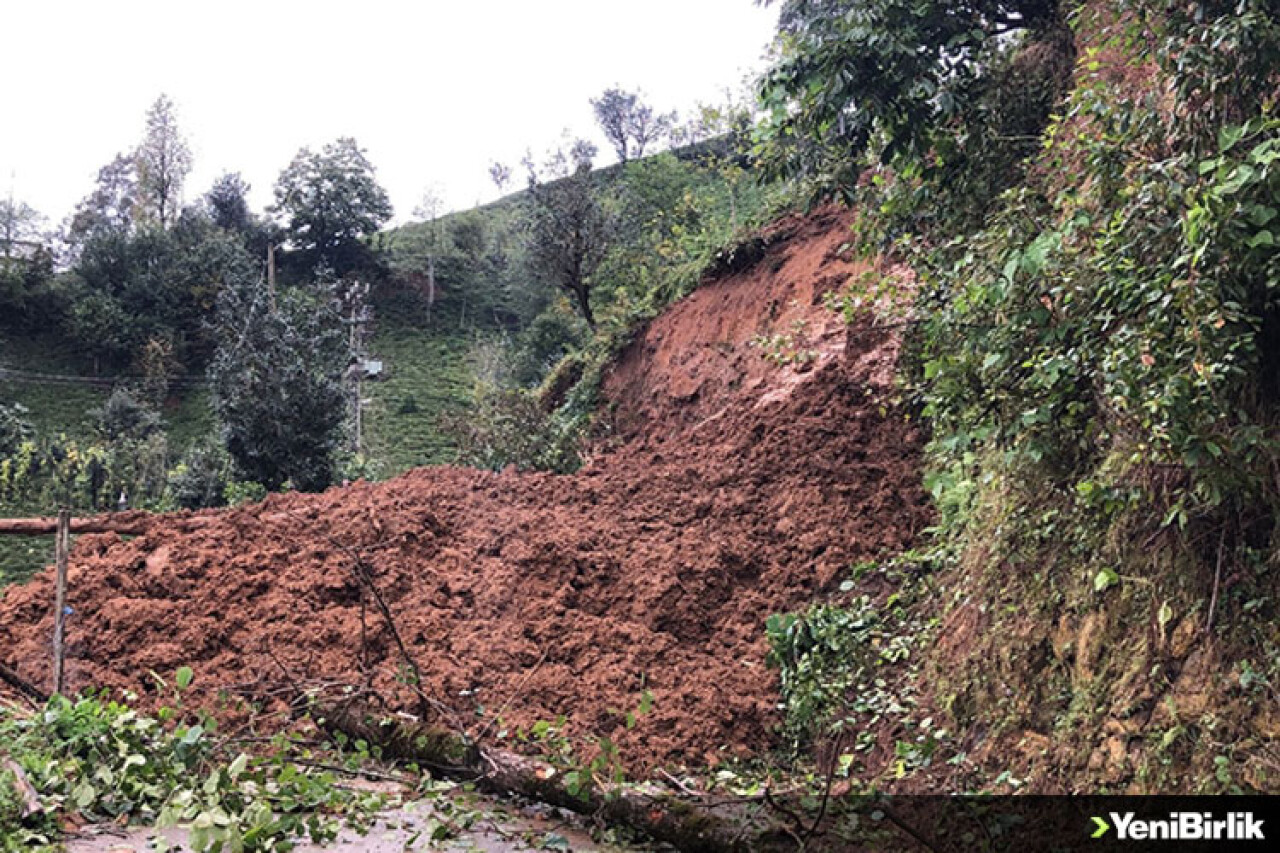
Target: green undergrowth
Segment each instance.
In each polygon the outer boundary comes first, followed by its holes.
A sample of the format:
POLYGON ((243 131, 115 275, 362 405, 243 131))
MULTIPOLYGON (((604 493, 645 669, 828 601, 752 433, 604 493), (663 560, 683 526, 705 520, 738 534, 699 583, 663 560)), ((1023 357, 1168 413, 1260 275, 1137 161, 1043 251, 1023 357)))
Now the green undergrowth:
POLYGON ((865 791, 892 785, 911 774, 928 769, 954 737, 922 701, 921 672, 929 654, 937 622, 931 604, 939 592, 935 575, 955 561, 953 555, 941 548, 908 551, 883 560, 863 563, 853 567, 830 600, 816 603, 801 611, 771 615, 765 623, 770 650, 766 661, 779 672, 786 762, 790 763, 811 754, 826 762, 830 773, 865 791))
MULTIPOLYGON (((1277 460, 1280 456, 1277 359, 1280 337, 1280 131, 1274 82, 1280 78, 1280 19, 1270 3, 1237 3, 1052 4, 1043 30, 996 43, 998 62, 974 66, 973 104, 909 129, 918 151, 874 108, 864 118, 884 122, 843 190, 861 212, 852 241, 865 252, 911 268, 914 305, 887 313, 872 299, 842 301, 846 313, 904 327, 903 395, 930 428, 926 480, 939 511, 936 539, 958 558, 938 574, 938 593, 924 612, 938 623, 913 682, 934 719, 963 734, 962 787, 1087 792, 1275 792, 1280 771, 1271 746, 1280 726, 1275 704, 1280 666, 1277 460), (1039 99, 1022 99, 1018 81, 1042 73, 1057 79, 1039 99), (1034 136, 982 132, 1014 120, 1034 136)), ((846 705, 864 692, 864 672, 884 669, 885 612, 836 602, 774 624, 775 659, 783 661, 783 685, 806 700, 786 699, 802 720, 821 693, 775 635, 785 627, 814 648, 803 660, 846 705)), ((822 19, 805 33, 832 63, 883 47, 863 30, 822 19)), ((815 75, 801 92, 820 100, 839 95, 837 83, 815 75)), ((916 5, 887 0, 867 8, 913 15, 916 5)))
MULTIPOLYGON (((159 828, 178 825, 189 827, 192 851, 286 851, 302 839, 320 844, 333 839, 344 824, 362 830, 386 801, 385 796, 359 792, 340 785, 334 771, 317 765, 357 768, 371 757, 356 744, 347 756, 312 749, 306 740, 287 734, 275 735, 265 747, 243 752, 237 738, 222 735, 211 718, 181 711, 181 694, 192 678, 185 667, 173 679, 175 704, 151 718, 105 696, 55 697, 35 712, 0 705, 0 755, 13 765, 0 768, 0 851, 59 850, 63 819, 73 816, 80 822, 138 823, 159 828), (23 788, 38 792, 39 811, 27 815, 23 788), (20 768, 21 784, 11 767, 20 768)), ((164 840, 155 836, 152 849, 167 849, 164 840)))

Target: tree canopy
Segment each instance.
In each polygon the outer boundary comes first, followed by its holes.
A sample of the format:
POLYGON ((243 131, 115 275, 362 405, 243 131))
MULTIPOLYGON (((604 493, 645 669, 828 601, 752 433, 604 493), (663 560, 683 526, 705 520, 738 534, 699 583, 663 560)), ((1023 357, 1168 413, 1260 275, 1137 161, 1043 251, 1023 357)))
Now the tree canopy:
POLYGON ((324 266, 342 275, 361 267, 370 259, 363 239, 375 233, 392 216, 393 210, 387 192, 377 183, 373 166, 354 138, 340 138, 316 153, 304 147, 280 175, 275 187, 275 205, 272 211, 283 218, 286 239, 300 254, 307 274, 324 266))
POLYGON ((1058 20, 1058 0, 966 0, 962 2, 908 0, 785 0, 781 3, 778 43, 780 59, 761 81, 762 102, 767 111, 764 135, 777 144, 770 159, 775 171, 791 174, 815 174, 873 145, 884 163, 900 155, 919 156, 930 150, 943 127, 966 113, 982 91, 981 83, 1017 43, 1016 32, 1046 30, 1058 20))
POLYGON ((274 300, 263 282, 250 276, 229 284, 220 295, 217 309, 219 346, 209 369, 214 408, 228 452, 246 478, 273 490, 288 482, 301 491, 318 491, 330 485, 347 409, 342 380, 347 354, 336 301, 330 288, 322 286, 309 293, 288 287, 274 300))

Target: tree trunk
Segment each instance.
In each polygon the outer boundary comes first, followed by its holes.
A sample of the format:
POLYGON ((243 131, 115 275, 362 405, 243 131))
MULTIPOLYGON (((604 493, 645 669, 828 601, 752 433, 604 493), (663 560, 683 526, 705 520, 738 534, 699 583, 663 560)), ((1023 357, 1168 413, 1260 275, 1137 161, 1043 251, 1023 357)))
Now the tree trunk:
POLYGON ((590 329, 594 332, 596 329, 596 324, 590 304, 589 299, 589 290, 585 285, 579 284, 575 289, 575 293, 577 297, 582 314, 590 329))
POLYGON ((424 724, 373 720, 348 707, 333 705, 314 709, 313 714, 323 729, 380 746, 383 755, 414 761, 440 775, 473 781, 478 788, 497 794, 514 794, 637 830, 684 851, 768 851, 797 849, 796 835, 777 821, 777 817, 763 800, 751 798, 729 798, 721 799, 682 797, 656 785, 623 787, 594 780, 579 788, 566 783, 567 772, 539 760, 466 743, 453 732, 424 724))
POLYGON ((428 314, 436 299, 436 287, 435 258, 433 254, 428 260, 428 292, 427 296, 428 314))

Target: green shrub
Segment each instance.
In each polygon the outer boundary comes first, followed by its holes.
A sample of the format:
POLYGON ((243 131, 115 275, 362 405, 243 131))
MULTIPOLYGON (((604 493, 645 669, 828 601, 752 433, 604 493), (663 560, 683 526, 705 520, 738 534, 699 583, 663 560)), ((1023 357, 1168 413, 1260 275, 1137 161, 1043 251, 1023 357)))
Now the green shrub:
POLYGON ((8 404, 0 403, 0 457, 6 457, 16 452, 25 440, 29 440, 35 431, 29 419, 29 411, 26 407, 19 403, 8 404))
POLYGON ((233 477, 233 463, 223 447, 215 441, 209 440, 187 449, 177 467, 169 474, 169 488, 173 502, 181 508, 194 509, 222 506, 227 502, 227 489, 233 477))
POLYGON ((585 418, 570 415, 562 409, 544 411, 535 395, 527 391, 482 388, 477 393, 473 410, 464 415, 445 418, 444 427, 458 441, 460 463, 496 470, 514 465, 518 470, 544 470, 568 474, 580 465, 579 448, 585 427, 585 418))
POLYGON ((787 733, 794 746, 803 746, 824 732, 846 707, 849 692, 878 660, 878 652, 872 641, 883 634, 881 619, 865 595, 848 609, 830 605, 815 605, 805 612, 774 615, 767 618, 766 629, 770 650, 766 661, 780 670, 782 700, 787 718, 787 733))

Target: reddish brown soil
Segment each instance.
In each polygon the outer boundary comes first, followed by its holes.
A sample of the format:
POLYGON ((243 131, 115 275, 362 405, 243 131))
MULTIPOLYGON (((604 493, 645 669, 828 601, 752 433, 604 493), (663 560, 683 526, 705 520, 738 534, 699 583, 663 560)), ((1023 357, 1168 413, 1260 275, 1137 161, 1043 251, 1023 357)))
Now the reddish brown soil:
MULTIPOLYGON (((828 591, 851 563, 904 547, 929 519, 918 471, 920 436, 889 404, 898 342, 887 333, 845 324, 822 306, 822 295, 859 269, 841 256, 848 217, 826 211, 774 225, 765 257, 751 269, 707 284, 652 323, 624 353, 607 379, 605 427, 588 464, 575 475, 492 473, 453 467, 423 468, 389 482, 334 489, 320 495, 274 495, 261 504, 225 511, 162 517, 152 531, 126 542, 112 535, 79 538, 70 569, 69 685, 74 689, 103 685, 154 695, 152 676, 189 664, 210 702, 218 687, 283 680, 273 656, 299 677, 361 682, 361 592, 348 554, 327 537, 359 552, 373 569, 403 635, 422 667, 426 689, 478 728, 503 705, 509 728, 564 714, 576 735, 610 735, 633 771, 658 763, 701 764, 767 749, 778 724, 776 674, 765 666, 764 619, 828 591), (770 363, 753 337, 794 332, 794 350, 811 350, 815 360, 799 367, 770 363), (635 708, 645 685, 655 694, 654 710, 628 731, 620 713, 635 708)), ((47 572, 0 599, 0 658, 34 681, 47 682, 52 576, 47 572)), ((395 679, 398 659, 392 639, 371 609, 367 619, 374 687, 396 708, 412 707, 411 693, 395 679)))

